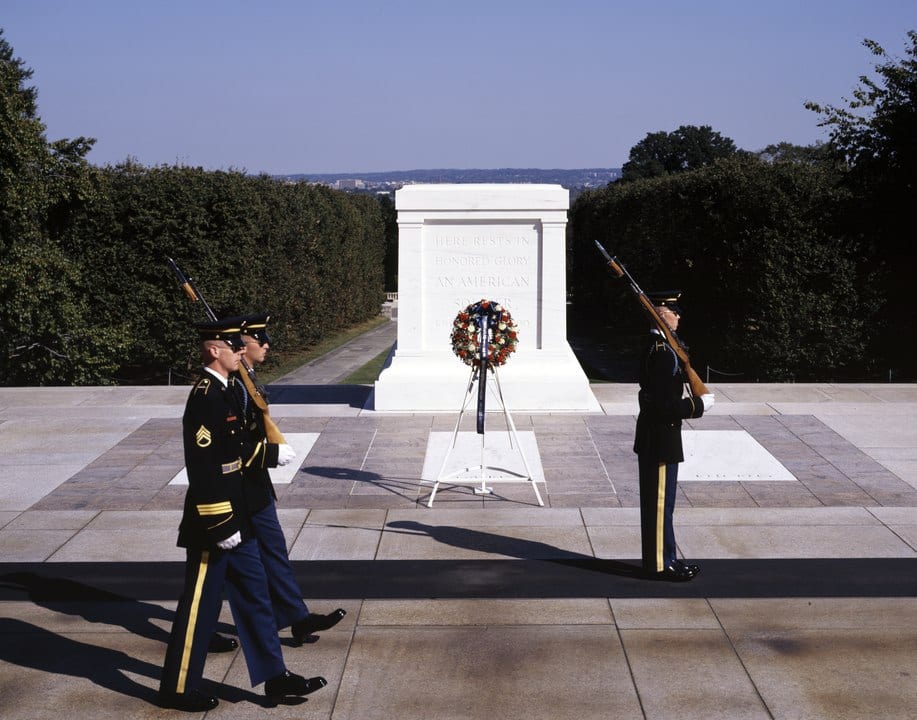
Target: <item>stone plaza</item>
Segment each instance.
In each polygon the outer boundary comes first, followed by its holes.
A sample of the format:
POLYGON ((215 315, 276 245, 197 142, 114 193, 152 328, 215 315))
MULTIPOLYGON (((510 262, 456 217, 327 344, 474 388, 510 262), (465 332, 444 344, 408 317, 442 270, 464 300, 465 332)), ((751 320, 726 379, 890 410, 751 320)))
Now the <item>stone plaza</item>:
MULTIPOLYGON (((272 414, 285 434, 309 440, 291 476, 278 481, 280 515, 303 592, 315 612, 345 607, 345 621, 299 648, 284 634, 284 655, 291 670, 330 682, 300 705, 265 708, 260 689, 250 689, 241 652, 209 657, 205 676, 221 701, 212 718, 428 719, 699 718, 914 718, 917 692, 917 387, 909 385, 713 385, 717 406, 687 429, 693 433, 739 433, 788 473, 717 470, 681 482, 675 523, 681 553, 703 569, 694 582, 675 584, 640 579, 636 463, 631 447, 636 409, 636 385, 592 384, 599 411, 514 413, 519 432, 532 433, 537 447, 543 508, 525 483, 496 486, 492 494, 476 495, 470 487, 441 487, 431 509, 422 475, 430 434, 452 430, 457 412, 382 412, 368 409, 371 387, 335 384, 395 341, 396 323, 390 323, 271 385, 272 414)), ((172 481, 182 470, 180 421, 188 387, 0 388, 0 704, 4 720, 59 718, 160 718, 178 715, 155 706, 158 678, 182 574, 183 552, 174 545, 184 487, 172 481)), ((500 429, 500 414, 488 414, 488 428, 500 429)))

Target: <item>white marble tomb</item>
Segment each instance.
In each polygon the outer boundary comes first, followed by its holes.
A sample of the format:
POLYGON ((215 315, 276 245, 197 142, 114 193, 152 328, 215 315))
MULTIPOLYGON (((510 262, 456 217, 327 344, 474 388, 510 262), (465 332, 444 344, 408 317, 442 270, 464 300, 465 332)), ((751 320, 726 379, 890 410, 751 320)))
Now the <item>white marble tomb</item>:
MULTIPOLYGON (((458 411, 464 397, 471 370, 452 353, 450 336, 453 320, 459 311, 482 298, 498 302, 509 310, 519 329, 518 349, 498 371, 509 411, 601 411, 600 407, 566 338, 566 289, 565 240, 569 192, 558 185, 530 184, 438 184, 406 186, 395 193, 399 238, 399 287, 397 344, 375 385, 373 408, 378 411, 458 411)), ((488 411, 500 408, 489 400, 488 411)))

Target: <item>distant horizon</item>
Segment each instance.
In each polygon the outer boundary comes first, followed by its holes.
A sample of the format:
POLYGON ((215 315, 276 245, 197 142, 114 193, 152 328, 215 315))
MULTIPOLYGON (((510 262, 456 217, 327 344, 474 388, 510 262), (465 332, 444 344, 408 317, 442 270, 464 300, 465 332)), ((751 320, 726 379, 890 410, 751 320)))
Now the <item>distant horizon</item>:
POLYGON ((293 176, 298 175, 349 175, 353 174, 372 175, 379 175, 403 173, 442 172, 479 172, 521 171, 558 172, 591 171, 620 171, 622 167, 568 167, 510 166, 502 167, 430 167, 404 169, 392 169, 377 171, 352 171, 330 172, 311 171, 284 173, 278 173, 277 175, 293 176))

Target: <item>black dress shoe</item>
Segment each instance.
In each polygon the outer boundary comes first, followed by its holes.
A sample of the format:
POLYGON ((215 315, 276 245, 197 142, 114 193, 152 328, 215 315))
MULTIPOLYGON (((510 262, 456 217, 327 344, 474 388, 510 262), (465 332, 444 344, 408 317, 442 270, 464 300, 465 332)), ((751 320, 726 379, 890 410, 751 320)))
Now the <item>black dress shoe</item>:
POLYGON ((346 610, 339 608, 326 615, 322 614, 311 613, 302 620, 297 622, 292 625, 291 630, 294 640, 301 643, 312 633, 329 629, 334 626, 346 615, 346 610))
POLYGON ((239 646, 235 638, 221 635, 217 633, 214 633, 211 638, 208 645, 208 653, 224 653, 236 650, 239 646))
POLYGON ((689 564, 677 558, 674 563, 675 565, 684 569, 691 573, 692 577, 696 576, 700 571, 699 565, 693 564, 689 564))
POLYGON ((213 709, 217 707, 219 703, 217 698, 203 695, 200 691, 194 690, 183 693, 176 693, 160 694, 159 703, 162 708, 175 709, 190 712, 205 712, 213 709))
POLYGON ((663 571, 649 573, 650 578, 656 580, 674 582, 683 582, 690 581, 695 575, 685 567, 673 563, 662 570, 663 571))
POLYGON ((286 670, 283 674, 267 680, 265 684, 265 696, 272 702, 283 702, 284 698, 302 696, 307 695, 327 685, 327 681, 323 677, 317 676, 309 679, 286 670))

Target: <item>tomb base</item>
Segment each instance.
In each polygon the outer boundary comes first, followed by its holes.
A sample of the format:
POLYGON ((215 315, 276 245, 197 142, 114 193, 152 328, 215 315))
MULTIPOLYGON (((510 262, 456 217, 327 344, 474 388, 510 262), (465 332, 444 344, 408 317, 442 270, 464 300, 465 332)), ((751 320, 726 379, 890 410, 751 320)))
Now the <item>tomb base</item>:
MULTIPOLYGON (((566 350, 531 352, 528 356, 514 355, 499 371, 506 408, 510 412, 601 412, 601 407, 590 388, 588 380, 570 348, 566 350)), ((421 356, 399 355, 397 348, 376 382, 372 408, 378 411, 422 411, 455 412, 465 395, 468 381, 468 368, 451 353, 426 353, 421 356)))

